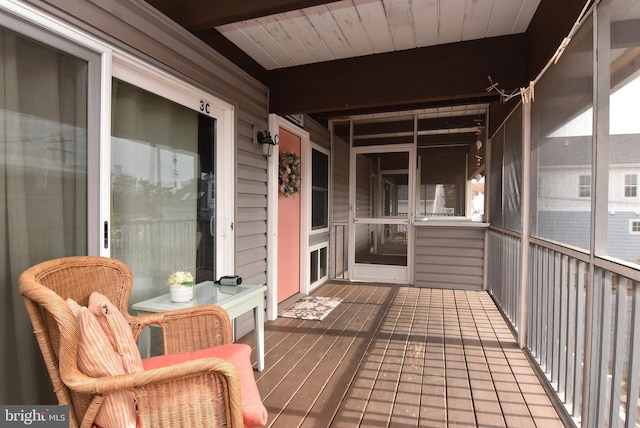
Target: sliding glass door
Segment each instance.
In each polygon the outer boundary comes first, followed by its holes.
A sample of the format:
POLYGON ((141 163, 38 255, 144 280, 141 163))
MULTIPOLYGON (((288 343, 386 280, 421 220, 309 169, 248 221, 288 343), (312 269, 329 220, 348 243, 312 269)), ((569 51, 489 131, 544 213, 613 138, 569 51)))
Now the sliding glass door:
POLYGON ((166 293, 166 280, 173 271, 186 271, 191 272, 197 282, 211 280, 233 271, 232 256, 219 248, 232 247, 232 198, 229 204, 229 192, 222 192, 227 204, 221 204, 218 186, 221 182, 228 188, 233 188, 233 178, 228 167, 220 170, 219 153, 232 150, 231 141, 222 141, 225 113, 196 102, 193 109, 188 101, 178 102, 160 95, 163 91, 161 85, 155 92, 117 78, 112 83, 111 196, 111 257, 125 261, 132 271, 134 278, 134 294, 132 302, 166 293))
POLYGON ((0 7, 0 305, 3 329, 0 340, 0 384, 5 386, 0 393, 0 402, 6 404, 56 402, 46 375, 18 287, 18 277, 27 268, 43 261, 61 257, 98 253, 98 209, 99 177, 97 169, 98 155, 99 118, 95 106, 100 104, 100 54, 64 37, 60 31, 49 31, 3 9, 14 5, 4 3, 0 7))

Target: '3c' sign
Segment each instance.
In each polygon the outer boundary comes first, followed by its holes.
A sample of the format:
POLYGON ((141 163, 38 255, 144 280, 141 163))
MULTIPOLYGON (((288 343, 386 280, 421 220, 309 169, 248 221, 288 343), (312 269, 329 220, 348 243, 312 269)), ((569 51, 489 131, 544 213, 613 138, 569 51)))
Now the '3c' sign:
POLYGON ((211 114, 211 108, 209 103, 204 101, 205 100, 201 100, 200 103, 200 107, 199 109, 200 111, 209 115, 211 114))

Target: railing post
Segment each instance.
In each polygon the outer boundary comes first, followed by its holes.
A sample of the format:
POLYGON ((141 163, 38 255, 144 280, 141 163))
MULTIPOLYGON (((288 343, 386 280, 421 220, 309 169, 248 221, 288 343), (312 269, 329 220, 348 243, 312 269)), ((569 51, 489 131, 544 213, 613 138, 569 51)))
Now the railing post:
POLYGON ((523 108, 522 116, 523 120, 522 137, 522 157, 521 220, 522 230, 521 235, 520 268, 520 275, 519 282, 520 290, 518 340, 520 348, 524 348, 527 346, 528 324, 529 297, 528 293, 529 287, 529 238, 531 233, 530 226, 530 172, 531 168, 530 159, 531 135, 531 104, 523 102, 522 108, 523 108))

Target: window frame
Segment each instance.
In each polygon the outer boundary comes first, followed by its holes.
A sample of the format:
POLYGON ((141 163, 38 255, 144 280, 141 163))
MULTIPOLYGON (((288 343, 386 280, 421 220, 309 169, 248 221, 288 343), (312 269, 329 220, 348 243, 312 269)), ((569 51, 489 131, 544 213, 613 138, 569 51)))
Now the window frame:
POLYGON ((591 174, 580 174, 578 177, 578 197, 588 199, 586 198, 591 198, 592 185, 591 181, 591 174), (588 178, 588 185, 587 185, 581 182, 583 178, 588 178), (582 194, 584 189, 586 189, 588 193, 589 194, 585 195, 582 194))
POLYGON ((310 146, 309 178, 310 176, 309 185, 309 234, 311 235, 328 232, 330 224, 330 217, 331 173, 331 160, 330 151, 312 142, 311 141, 310 146), (313 223, 313 199, 314 191, 316 188, 313 184, 313 151, 315 150, 327 157, 327 166, 326 211, 326 225, 324 226, 314 228, 313 223))
POLYGON ((632 173, 628 173, 630 174, 624 173, 624 190, 623 192, 624 198, 628 198, 630 199, 634 198, 638 198, 638 174, 632 173), (627 179, 633 177, 633 183, 628 183, 627 179), (627 193, 634 193, 632 195, 627 193))
POLYGON ((329 242, 323 242, 309 247, 308 255, 309 265, 309 270, 308 274, 309 286, 310 290, 314 289, 318 286, 327 281, 329 277, 329 242), (316 277, 315 281, 312 280, 313 270, 313 263, 311 262, 311 258, 315 252, 318 254, 318 259, 317 268, 315 273, 316 277), (320 276, 321 266, 321 256, 323 248, 325 251, 325 269, 326 271, 324 276, 320 276))
POLYGON ((111 76, 104 76, 110 72, 112 60, 112 51, 111 47, 97 39, 60 21, 56 18, 19 3, 3 2, 0 6, 1 27, 43 44, 48 47, 87 61, 88 70, 87 135, 87 255, 102 255, 104 245, 102 237, 103 226, 105 219, 100 193, 103 179, 98 172, 101 167, 102 145, 110 139, 109 127, 104 122, 104 109, 110 109, 111 83, 111 76))

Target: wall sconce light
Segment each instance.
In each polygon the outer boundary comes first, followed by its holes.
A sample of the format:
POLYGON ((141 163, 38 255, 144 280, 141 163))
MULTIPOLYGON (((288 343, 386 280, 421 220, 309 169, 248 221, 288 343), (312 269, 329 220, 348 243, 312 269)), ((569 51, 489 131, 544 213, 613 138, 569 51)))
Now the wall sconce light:
POLYGON ((273 151, 273 147, 278 144, 278 135, 271 136, 270 132, 265 130, 266 131, 258 131, 257 134, 256 141, 254 141, 254 145, 257 145, 256 142, 262 146, 262 154, 267 158, 271 156, 273 151))

